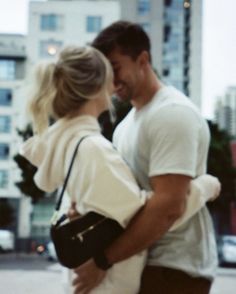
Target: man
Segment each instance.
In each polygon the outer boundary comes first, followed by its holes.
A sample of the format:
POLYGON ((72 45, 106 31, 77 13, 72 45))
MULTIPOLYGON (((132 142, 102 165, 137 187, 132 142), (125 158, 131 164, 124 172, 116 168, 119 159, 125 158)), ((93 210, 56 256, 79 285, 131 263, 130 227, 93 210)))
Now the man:
POLYGON ((190 100, 174 88, 162 84, 155 74, 151 66, 150 42, 148 37, 141 27, 135 24, 123 21, 119 21, 104 29, 93 42, 93 46, 103 52, 111 62, 114 72, 114 80, 117 95, 124 101, 130 100, 133 108, 117 128, 114 134, 114 144, 128 163, 142 188, 154 191, 154 195, 134 218, 123 235, 106 250, 100 260, 95 263, 92 259, 74 271, 78 274, 74 281, 75 293, 87 293, 101 281, 105 274, 105 270, 115 263, 125 259, 151 246, 149 257, 142 277, 141 294, 179 294, 190 293, 202 294, 209 293, 211 284, 215 274, 217 263, 216 247, 212 223, 206 206, 184 225, 174 233, 167 232, 170 227, 184 211, 186 197, 191 179, 206 172, 206 165, 209 143, 209 131, 206 123, 190 100))

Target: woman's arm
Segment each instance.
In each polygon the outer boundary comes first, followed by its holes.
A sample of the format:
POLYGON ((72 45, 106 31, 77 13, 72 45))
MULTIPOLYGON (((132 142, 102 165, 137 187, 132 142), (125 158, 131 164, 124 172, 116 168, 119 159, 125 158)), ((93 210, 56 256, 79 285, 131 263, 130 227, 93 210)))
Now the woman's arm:
POLYGON ((207 174, 199 177, 195 179, 190 182, 190 189, 187 201, 186 202, 185 212, 183 214, 178 220, 176 220, 169 230, 169 231, 173 231, 179 228, 182 224, 186 222, 204 206, 207 201, 212 201, 217 197, 218 197, 221 189, 221 185, 218 179, 217 178, 207 174))

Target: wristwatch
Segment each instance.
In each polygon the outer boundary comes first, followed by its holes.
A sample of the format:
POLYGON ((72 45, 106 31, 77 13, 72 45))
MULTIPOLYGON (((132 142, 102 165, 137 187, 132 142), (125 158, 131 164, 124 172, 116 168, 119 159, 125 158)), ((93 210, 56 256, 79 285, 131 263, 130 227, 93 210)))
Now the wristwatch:
POLYGON ((104 252, 99 252, 101 253, 97 253, 93 258, 94 258, 94 261, 98 268, 102 269, 103 270, 107 270, 112 267, 113 264, 111 264, 109 263, 107 258, 104 252))

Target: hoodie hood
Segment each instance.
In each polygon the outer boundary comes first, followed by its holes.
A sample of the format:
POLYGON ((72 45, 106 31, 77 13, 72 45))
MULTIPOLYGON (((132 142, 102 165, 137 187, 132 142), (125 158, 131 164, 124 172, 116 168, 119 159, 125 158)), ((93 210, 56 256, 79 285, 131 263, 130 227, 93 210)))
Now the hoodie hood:
POLYGON ((34 166, 39 167, 34 178, 36 185, 42 190, 48 192, 53 192, 63 184, 65 174, 65 164, 69 165, 70 162, 67 162, 66 159, 71 160, 74 149, 80 138, 87 135, 100 133, 100 127, 96 119, 91 116, 82 116, 72 119, 68 119, 64 118, 59 120, 54 124, 41 136, 33 136, 23 144, 20 150, 20 154, 30 161, 34 166))

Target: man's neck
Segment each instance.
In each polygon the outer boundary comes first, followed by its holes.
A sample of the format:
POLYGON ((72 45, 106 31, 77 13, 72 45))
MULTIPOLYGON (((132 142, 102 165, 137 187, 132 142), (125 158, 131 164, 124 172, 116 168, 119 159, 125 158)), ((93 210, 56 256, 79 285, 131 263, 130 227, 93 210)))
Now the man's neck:
POLYGON ((139 110, 151 101, 155 95, 163 86, 163 85, 160 80, 156 77, 155 73, 153 71, 149 73, 149 74, 145 80, 143 87, 140 87, 140 93, 134 98, 136 99, 131 100, 131 104, 138 110, 139 110))

